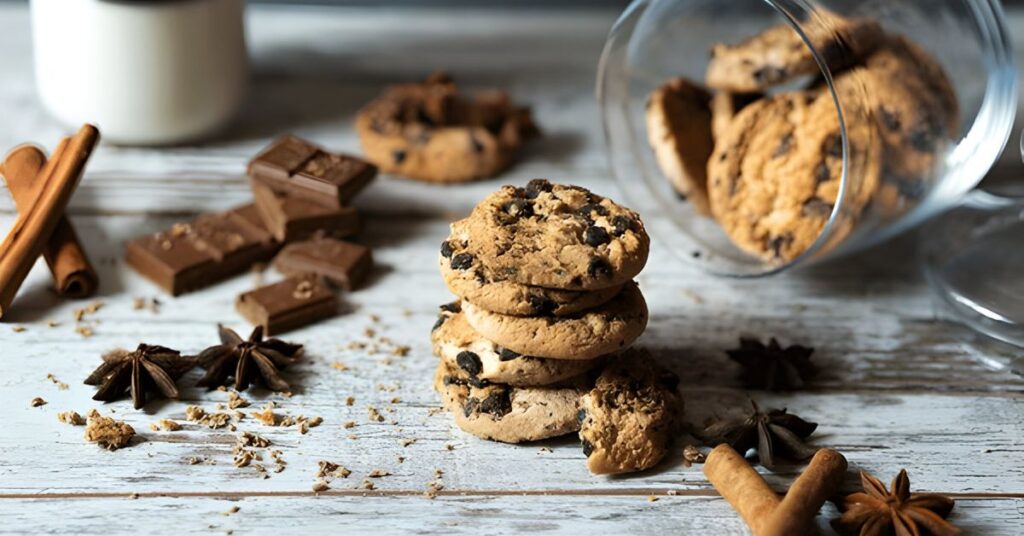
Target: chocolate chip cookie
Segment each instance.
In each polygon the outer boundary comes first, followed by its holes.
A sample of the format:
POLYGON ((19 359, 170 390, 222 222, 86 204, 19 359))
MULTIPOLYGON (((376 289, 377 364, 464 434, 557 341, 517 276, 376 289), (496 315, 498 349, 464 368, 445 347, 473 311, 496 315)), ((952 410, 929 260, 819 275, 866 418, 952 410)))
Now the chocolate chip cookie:
POLYGON ((659 167, 681 198, 689 200, 699 214, 710 214, 707 198, 706 174, 707 170, 706 162, 713 149, 712 130, 711 95, 703 88, 685 79, 675 78, 653 91, 647 101, 645 114, 648 140, 653 150, 659 167))
POLYGON ((643 333, 647 323, 648 313, 644 298, 635 283, 631 282, 626 284, 618 296, 599 307, 570 316, 558 317, 518 317, 499 314, 483 310, 467 302, 461 305, 468 322, 476 332, 507 349, 523 354, 554 359, 587 360, 624 349, 643 333))
POLYGON ((583 399, 578 418, 581 426, 580 435, 589 470, 596 474, 615 474, 645 470, 658 464, 665 456, 682 409, 682 403, 677 391, 678 377, 655 364, 642 352, 632 351, 607 367, 598 378, 594 387, 583 399))
POLYGON ((421 83, 392 86, 358 113, 355 125, 366 157, 382 171, 429 182, 462 182, 495 175, 509 166, 524 143, 539 134, 528 108, 513 105, 505 92, 492 90, 470 97, 460 94, 449 76, 438 73, 421 83))
MULTIPOLYGON (((843 147, 839 117, 832 95, 828 91, 784 93, 753 103, 737 115, 709 161, 709 196, 713 214, 738 247, 769 262, 790 261, 806 251, 815 241, 829 219, 839 195, 843 171, 843 147)), ((849 214, 856 214, 867 202, 877 187, 880 173, 880 140, 873 126, 866 121, 867 112, 852 99, 844 103, 851 158, 850 182, 844 203, 849 214)))
MULTIPOLYGON (((515 316, 566 316, 601 305, 616 296, 621 291, 621 285, 590 291, 559 290, 519 284, 500 277, 481 263, 475 263, 467 269, 453 269, 451 263, 453 248, 446 240, 442 245, 439 260, 440 271, 450 291, 464 300, 488 311, 515 316)), ((466 224, 462 221, 452 224, 452 236, 466 236, 468 232, 461 228, 466 224)))
POLYGON ((602 360, 560 360, 539 358, 522 355, 485 339, 471 328, 461 311, 456 311, 458 304, 450 304, 442 307, 437 329, 432 332, 431 338, 435 354, 450 367, 460 369, 461 373, 476 381, 484 383, 499 383, 517 387, 542 386, 553 384, 579 375, 600 364, 602 360))
POLYGON ((513 443, 533 441, 565 435, 580 430, 577 418, 581 397, 588 391, 582 382, 550 387, 514 387, 506 385, 477 382, 441 361, 435 373, 434 388, 440 394, 444 408, 452 414, 457 425, 464 431, 484 439, 513 443))
POLYGON ((481 265, 506 280, 525 285, 570 290, 593 290, 617 286, 631 280, 644 267, 649 251, 649 238, 639 217, 635 212, 580 187, 554 184, 544 179, 534 179, 524 187, 505 186, 479 203, 469 217, 462 221, 447 242, 451 255, 447 257, 451 270, 469 270, 481 265))
MULTIPOLYGON (((756 92, 794 79, 801 76, 819 74, 819 69, 811 50, 793 28, 785 24, 772 27, 737 44, 718 44, 713 46, 705 80, 709 87, 736 92, 756 92)), ((871 52, 881 39, 882 31, 876 20, 865 18, 846 18, 819 8, 813 21, 803 23, 809 42, 822 56, 828 66, 834 71, 853 64, 871 52)))

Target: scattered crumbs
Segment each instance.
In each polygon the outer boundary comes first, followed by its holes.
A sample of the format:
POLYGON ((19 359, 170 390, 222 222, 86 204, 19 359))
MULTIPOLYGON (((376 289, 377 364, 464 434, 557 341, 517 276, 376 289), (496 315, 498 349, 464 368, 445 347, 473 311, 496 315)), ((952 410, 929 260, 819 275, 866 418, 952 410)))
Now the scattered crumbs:
POLYGON ((94 335, 94 331, 90 327, 84 326, 78 326, 74 329, 78 334, 85 338, 91 337, 94 335))
POLYGON ((367 410, 370 421, 380 422, 384 422, 385 418, 380 413, 378 409, 371 405, 367 406, 367 410))
POLYGON ((407 345, 397 345, 392 349, 392 354, 398 357, 406 357, 409 353, 411 351, 411 347, 407 345))
POLYGON ((277 417, 273 410, 275 406, 274 402, 268 401, 262 410, 252 411, 250 412, 250 416, 262 424, 269 426, 275 426, 277 423, 277 417))
POLYGON ((648 496, 647 499, 650 502, 655 502, 659 500, 659 498, 655 496, 651 495, 652 496, 648 496))
POLYGON ((30 401, 30 405, 33 407, 40 407, 47 404, 47 401, 40 397, 35 397, 30 401))
POLYGON ((454 445, 450 444, 446 444, 445 447, 448 451, 453 451, 454 449, 454 445))
POLYGON ((222 512, 222 515, 227 516, 231 515, 240 511, 240 507, 236 505, 237 506, 232 506, 231 508, 224 512, 222 512))
POLYGON ((379 323, 381 319, 380 315, 375 314, 371 314, 369 317, 372 323, 379 323))
POLYGON ((136 432, 131 426, 124 422, 101 416, 97 411, 93 410, 88 416, 84 438, 88 441, 96 443, 110 450, 115 450, 127 446, 136 432))
POLYGON ((344 363, 339 361, 335 361, 331 363, 331 367, 337 370, 342 371, 346 371, 350 370, 350 367, 344 363))
POLYGON ((240 468, 247 467, 256 458, 256 454, 249 450, 240 450, 234 454, 233 463, 235 467, 240 468))
POLYGON ((57 321, 50 318, 47 322, 47 326, 50 328, 58 327, 61 324, 57 321))
POLYGON ((442 480, 444 473, 441 469, 434 469, 434 480, 427 483, 426 489, 424 492, 424 497, 433 500, 444 487, 442 480))
POLYGON ((345 400, 345 404, 348 406, 352 406, 355 402, 355 398, 352 396, 347 396, 345 400))
POLYGON ((187 421, 196 422, 203 418, 206 414, 205 410, 202 407, 194 405, 190 405, 185 408, 185 416, 187 421))
POLYGON ((247 407, 251 404, 249 401, 241 396, 235 391, 231 391, 228 393, 228 397, 227 408, 234 409, 247 407))
POLYGON ((445 411, 443 407, 434 407, 429 409, 427 413, 428 417, 436 415, 444 412, 445 411))
POLYGON ((368 479, 364 479, 361 484, 360 487, 363 489, 368 490, 372 490, 376 489, 374 483, 368 479))
POLYGON ((312 490, 315 493, 320 493, 329 490, 330 488, 327 482, 323 480, 318 480, 313 483, 312 490))
POLYGON ((137 311, 144 310, 148 310, 155 314, 159 313, 159 309, 162 304, 157 298, 135 297, 133 301, 132 309, 137 311))
POLYGON ((364 331, 364 335, 369 338, 371 338, 375 337, 376 333, 377 332, 373 329, 368 327, 364 331))
POLYGON ((202 407, 194 405, 188 405, 185 410, 186 420, 213 429, 217 429, 225 427, 231 424, 231 414, 221 412, 213 413, 207 413, 202 407))
POLYGON ((318 461, 318 470, 316 476, 321 479, 333 477, 346 478, 351 474, 350 470, 339 464, 324 460, 318 461))
POLYGON ((137 492, 133 492, 127 497, 131 500, 136 500, 139 498, 139 494, 137 492))
POLYGON ((150 429, 153 431, 177 431, 182 429, 181 425, 177 422, 173 420, 169 419, 162 419, 150 424, 150 429))
POLYGON ((415 438, 406 438, 401 440, 401 446, 403 447, 407 447, 415 443, 418 440, 415 438))
POLYGON ((410 317, 414 314, 412 310, 407 308, 402 308, 401 311, 402 316, 406 317, 410 317))
POLYGON ((202 458, 198 456, 192 456, 192 457, 187 458, 186 463, 190 465, 197 465, 203 462, 203 458, 202 458))
POLYGON ((76 426, 81 426, 86 424, 86 420, 76 411, 67 411, 63 412, 59 412, 57 415, 58 420, 63 423, 76 426))
POLYGON ((392 476, 390 472, 380 469, 374 468, 368 475, 368 477, 373 478, 379 478, 388 476, 392 476))
POLYGON ((349 420, 351 421, 346 421, 342 426, 346 429, 350 429, 355 427, 357 422, 349 420))
POLYGON ((397 458, 396 458, 398 463, 401 464, 405 462, 406 458, 405 456, 397 456, 397 458))
POLYGON ((247 447, 265 448, 271 445, 270 440, 256 434, 248 432, 242 432, 236 439, 236 446, 240 448, 247 447))
POLYGON ((18 325, 16 325, 11 328, 14 333, 18 333, 25 332, 26 328, 22 326, 18 325))
POLYGON ((397 404, 401 403, 402 399, 401 398, 396 396, 397 397, 393 397, 390 401, 391 404, 397 404))
POLYGON ((696 463, 704 463, 707 456, 694 445, 685 445, 683 452, 683 463, 685 467, 690 467, 696 463))
POLYGON ((61 381, 57 378, 51 373, 47 374, 47 379, 51 381, 55 385, 56 385, 59 390, 67 390, 69 387, 67 383, 61 381))
POLYGON ((540 454, 547 453, 551 453, 552 451, 552 449, 548 447, 540 447, 538 453, 540 454))

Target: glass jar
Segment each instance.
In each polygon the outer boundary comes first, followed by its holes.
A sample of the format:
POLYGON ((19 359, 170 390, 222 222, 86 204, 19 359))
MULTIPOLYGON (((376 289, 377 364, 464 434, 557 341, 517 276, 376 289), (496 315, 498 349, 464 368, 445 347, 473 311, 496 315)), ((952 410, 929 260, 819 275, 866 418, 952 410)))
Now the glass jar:
POLYGON ((133 145, 165 145, 194 141, 210 135, 230 122, 242 103, 248 80, 247 56, 244 32, 244 0, 170 0, 146 1, 102 0, 32 0, 31 8, 37 90, 44 106, 62 123, 76 127, 85 122, 97 124, 108 142, 133 145))
MULTIPOLYGON (((639 213, 665 216, 645 220, 657 242, 714 273, 736 276, 767 276, 871 246, 960 203, 992 167, 1008 140, 1016 110, 1017 82, 1001 8, 996 0, 827 0, 636 0, 628 7, 611 32, 599 65, 598 90, 612 170, 628 200, 639 213), (814 69, 762 90, 768 100, 778 95, 813 92, 832 101, 837 135, 832 156, 841 175, 833 192, 815 204, 817 224, 800 219, 799 229, 811 233, 805 244, 795 244, 792 235, 773 236, 770 230, 752 234, 745 226, 760 225, 756 213, 733 208, 721 200, 735 194, 735 183, 726 194, 712 169, 707 178, 714 218, 704 215, 697 204, 681 201, 664 175, 648 141, 645 108, 652 92, 673 78, 682 77, 703 85, 716 43, 736 44, 772 27, 798 38, 814 69), (889 96, 849 74, 867 59, 854 57, 852 39, 837 29, 837 15, 845 20, 873 20, 884 32, 886 46, 898 40, 941 66, 953 95, 933 108, 941 118, 895 119, 886 113, 889 96), (904 173, 909 161, 900 144, 912 146, 913 176, 904 173), (914 131, 909 120, 931 125, 930 132, 914 131)), ((785 187, 760 189, 767 219, 804 218, 809 207, 779 209, 802 194, 782 193, 785 187)), ((765 123, 746 123, 750 130, 766 129, 765 123)), ((733 158, 717 148, 712 157, 733 158)), ((741 185, 739 196, 756 195, 741 185)))

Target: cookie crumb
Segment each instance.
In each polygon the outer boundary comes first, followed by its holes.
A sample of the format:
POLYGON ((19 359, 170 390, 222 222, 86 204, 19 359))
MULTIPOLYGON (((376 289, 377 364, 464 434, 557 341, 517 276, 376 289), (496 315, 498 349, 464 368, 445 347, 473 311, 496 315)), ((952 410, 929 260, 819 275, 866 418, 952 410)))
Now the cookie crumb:
POLYGON ((380 414, 379 410, 375 406, 369 405, 371 406, 367 406, 367 410, 370 421, 380 422, 384 422, 385 420, 384 416, 380 414))
POLYGON ((40 397, 34 397, 30 402, 31 407, 40 407, 47 404, 47 401, 40 397))
POLYGON ((352 396, 347 396, 345 400, 345 404, 348 406, 353 406, 355 402, 355 398, 352 396))
POLYGON ((357 422, 353 421, 346 421, 342 426, 346 429, 350 429, 355 427, 357 422))
POLYGON ((19 326, 12 326, 11 330, 15 333, 21 333, 26 331, 26 328, 22 326, 18 325, 19 326))
POLYGON ((86 425, 86 421, 77 411, 66 411, 64 412, 59 412, 57 415, 58 420, 63 423, 78 426, 86 425))
POLYGON ((685 445, 683 453, 683 462, 685 467, 691 467, 694 463, 700 464, 705 462, 706 455, 693 445, 685 445))
POLYGON ((228 397, 227 408, 234 409, 247 407, 251 404, 248 400, 242 397, 235 391, 229 391, 228 397))
POLYGON ((117 421, 109 417, 104 417, 94 410, 88 416, 84 437, 87 441, 96 443, 110 450, 115 450, 127 446, 135 434, 135 430, 129 425, 122 421, 117 421))
POLYGON ((232 506, 231 508, 224 512, 222 512, 222 515, 227 516, 229 516, 240 511, 240 507, 236 505, 237 506, 232 506))
POLYGON ((55 385, 56 385, 59 390, 68 390, 69 387, 67 383, 61 381, 57 378, 51 373, 47 375, 47 379, 51 381, 55 385))
POLYGON ((403 447, 407 447, 415 443, 418 440, 415 438, 406 438, 401 440, 401 446, 403 447))
POLYGON ((336 361, 331 364, 331 367, 342 372, 350 370, 350 367, 343 363, 339 361, 336 361))
POLYGON ((657 497, 652 495, 647 497, 648 502, 656 502, 660 499, 657 497))
POLYGON ((360 488, 367 490, 374 490, 376 489, 374 483, 368 479, 364 479, 361 484, 360 488))
POLYGON ((390 472, 380 469, 373 469, 368 475, 368 477, 373 478, 380 478, 388 476, 392 476, 390 472))
POLYGON ((322 480, 317 480, 312 487, 312 491, 315 493, 320 493, 326 491, 330 489, 328 483, 322 480))
POLYGON ((269 426, 276 426, 277 422, 277 416, 273 411, 275 405, 272 401, 266 403, 262 410, 249 412, 251 417, 252 417, 262 424, 269 426))
POLYGON ((150 429, 153 431, 178 431, 182 429, 181 425, 177 422, 173 420, 169 419, 162 419, 150 424, 150 429))

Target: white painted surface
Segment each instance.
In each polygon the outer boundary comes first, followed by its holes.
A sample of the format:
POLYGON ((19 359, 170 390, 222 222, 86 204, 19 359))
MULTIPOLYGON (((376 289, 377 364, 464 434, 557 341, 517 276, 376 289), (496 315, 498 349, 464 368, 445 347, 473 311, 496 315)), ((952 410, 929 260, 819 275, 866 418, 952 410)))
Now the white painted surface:
MULTIPOLYGON (((81 303, 62 303, 51 294, 43 264, 31 274, 8 322, 0 325, 0 402, 5 409, 0 441, 0 532, 110 533, 129 530, 257 533, 303 531, 466 533, 742 534, 743 525, 703 478, 699 467, 683 468, 677 455, 653 472, 624 478, 591 477, 572 438, 518 447, 480 441, 457 430, 445 414, 430 415, 439 402, 429 386, 434 364, 427 339, 437 305, 450 299, 433 264, 448 224, 500 184, 544 176, 618 196, 606 170, 591 88, 596 55, 613 14, 565 15, 547 12, 538 20, 494 12, 308 11, 257 10, 250 15, 256 91, 240 124, 222 142, 159 151, 101 146, 74 201, 74 220, 101 272, 103 301, 91 339, 75 334, 72 313, 81 303), (248 329, 232 309, 234 295, 255 285, 253 274, 177 299, 166 297, 119 262, 122 240, 175 221, 164 214, 227 207, 248 199, 242 172, 246 160, 273 135, 290 130, 338 149, 357 151, 350 117, 383 84, 418 77, 439 66, 471 85, 501 85, 533 105, 548 137, 503 179, 456 187, 437 187, 384 177, 358 200, 370 219, 363 241, 373 247, 380 267, 370 287, 345 297, 351 312, 286 337, 307 345, 310 357, 287 375, 298 388, 290 400, 258 390, 244 395, 256 404, 278 399, 281 413, 323 416, 325 422, 306 435, 242 420, 238 428, 263 434, 282 451, 288 468, 268 479, 230 464, 234 433, 187 426, 181 432, 150 432, 147 424, 160 418, 182 419, 186 401, 212 409, 226 394, 186 387, 183 403, 155 403, 136 413, 127 401, 102 405, 90 401, 94 389, 80 384, 104 351, 145 341, 195 352, 214 342, 216 321, 248 329), (81 441, 82 429, 58 423, 57 411, 113 410, 140 430, 142 442, 113 454, 81 441), (342 462, 354 473, 320 498, 311 495, 318 460, 342 462), (366 340, 365 327, 412 348, 407 358, 347 349, 350 342, 366 340), (434 501, 420 497, 437 468, 443 471, 444 492, 434 501), (389 471, 370 495, 355 487, 375 467, 389 471), (163 302, 159 313, 132 310, 133 298, 156 296, 163 302), (370 423, 366 405, 379 407, 388 421, 370 423), (61 391, 46 378, 51 373, 71 386, 61 391), (28 405, 36 395, 50 402, 38 409, 28 405), (346 372, 330 367, 338 360, 352 368, 346 372), (193 455, 213 463, 188 465, 193 455), (491 61, 499 50, 508 61, 491 61), (241 511, 221 516, 235 504, 241 511)), ((783 406, 821 425, 814 442, 843 451, 853 465, 887 479, 907 467, 915 488, 958 494, 954 521, 978 534, 1016 534, 1024 522, 1024 380, 1002 368, 1013 351, 976 340, 966 329, 941 320, 913 264, 913 239, 905 240, 810 272, 766 281, 733 281, 708 277, 654 245, 650 263, 639 279, 651 306, 652 323, 640 342, 681 373, 691 422, 745 399, 735 380, 736 367, 722 353, 744 332, 813 345, 823 374, 803 393, 751 395, 766 404, 783 406)), ((19 7, 0 7, 0 45, 8 76, 0 87, 0 147, 30 140, 51 145, 62 131, 39 108, 31 85, 26 11, 19 7)), ((769 480, 782 489, 798 468, 788 468, 769 480)), ((0 217, 0 230, 10 226, 10 215, 0 217)))

